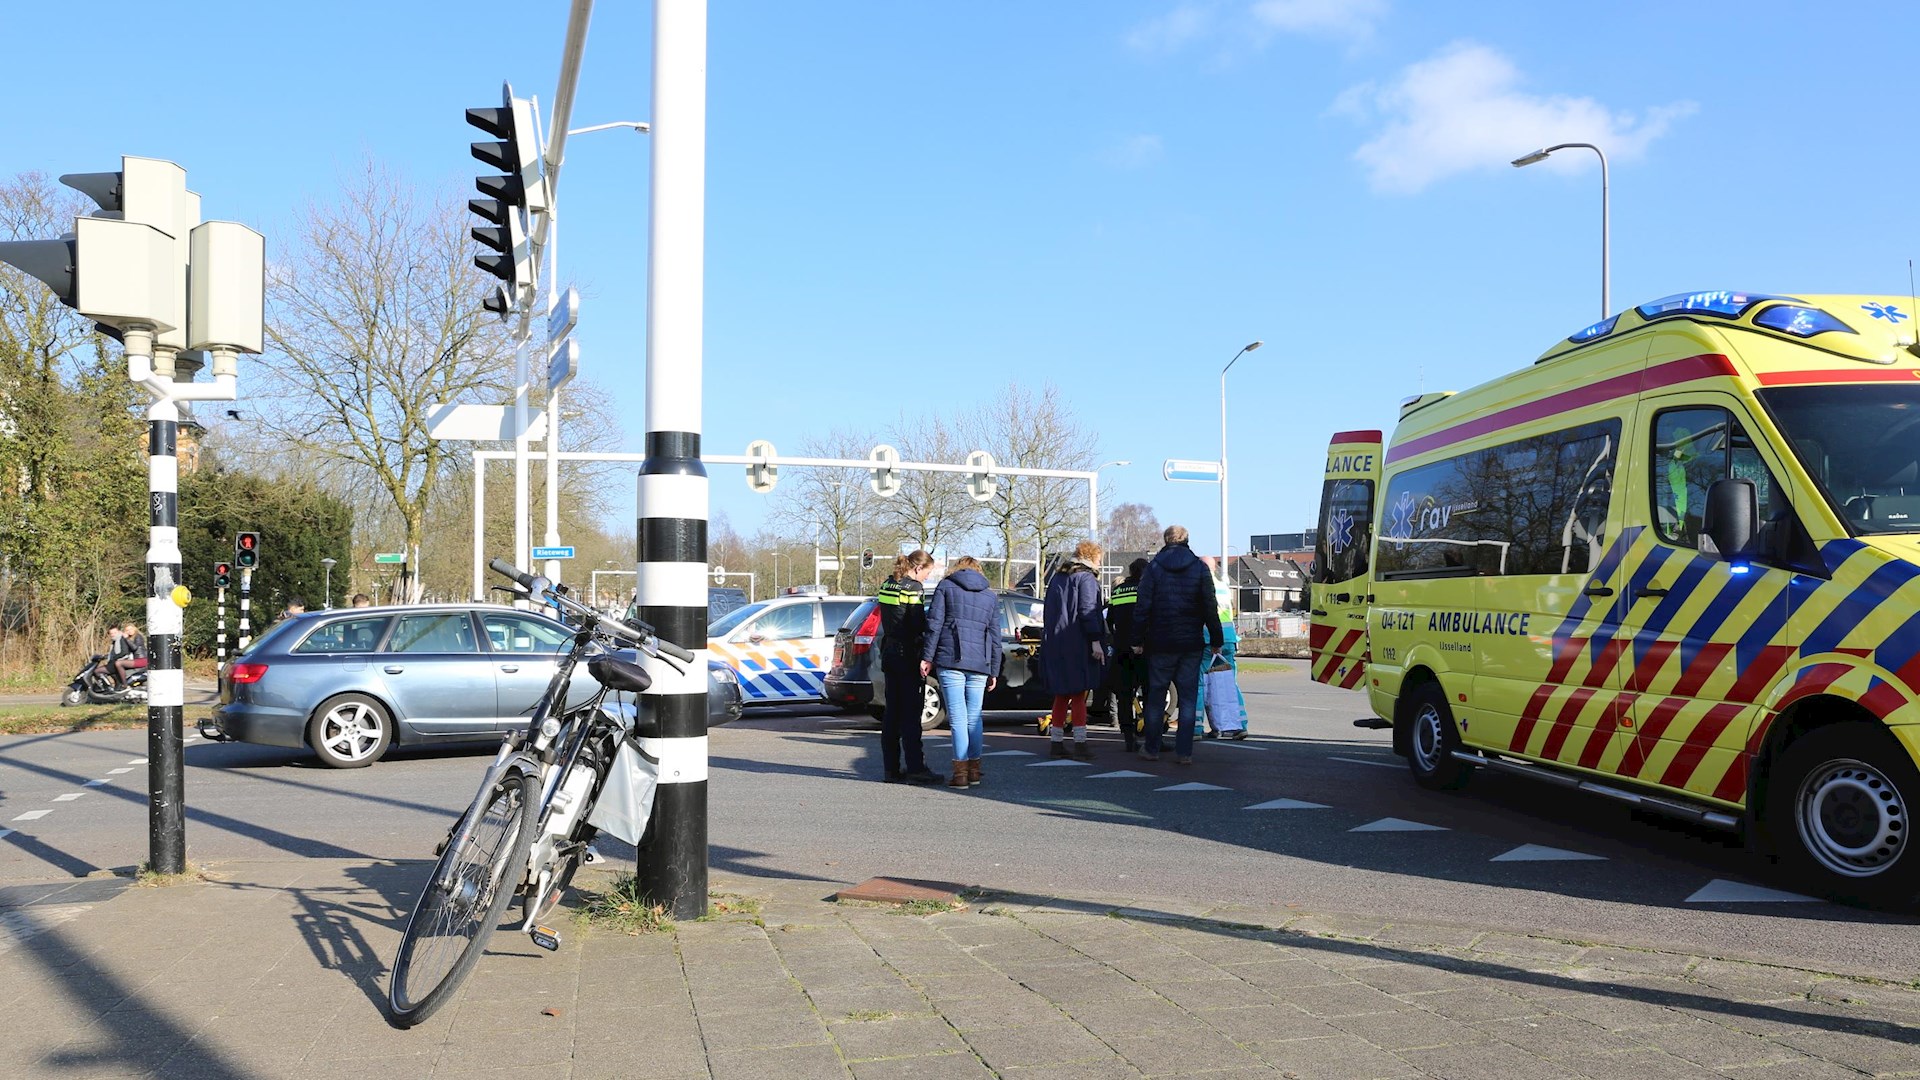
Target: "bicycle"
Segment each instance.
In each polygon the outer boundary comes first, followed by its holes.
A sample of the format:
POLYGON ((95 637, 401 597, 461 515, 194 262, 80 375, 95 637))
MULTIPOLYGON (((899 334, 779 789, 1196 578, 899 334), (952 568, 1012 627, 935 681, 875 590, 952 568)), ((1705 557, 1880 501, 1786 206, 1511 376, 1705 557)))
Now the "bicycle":
POLYGON ((388 994, 391 1019, 400 1028, 420 1024, 456 995, 516 895, 523 899, 521 930, 548 952, 560 948, 560 933, 541 921, 557 904, 600 830, 637 844, 649 818, 658 766, 633 741, 643 721, 639 702, 623 704, 617 695, 645 691, 652 681, 644 667, 619 656, 613 644, 621 640, 652 657, 694 662, 694 653, 658 637, 651 626, 612 619, 573 599, 566 589, 496 558, 488 565, 520 586, 513 594, 551 605, 569 616, 577 632, 524 729, 509 733, 483 777, 474 800, 441 843, 436 864, 409 917, 394 963, 388 994), (565 698, 575 670, 583 658, 600 689, 581 705, 569 706, 565 698))

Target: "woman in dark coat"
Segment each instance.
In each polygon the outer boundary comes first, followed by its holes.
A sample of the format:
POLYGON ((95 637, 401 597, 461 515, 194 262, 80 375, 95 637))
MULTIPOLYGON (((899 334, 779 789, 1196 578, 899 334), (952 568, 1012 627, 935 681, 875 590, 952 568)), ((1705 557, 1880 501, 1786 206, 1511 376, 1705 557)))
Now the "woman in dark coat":
POLYGON ((1092 757, 1086 737, 1087 693, 1100 685, 1104 671, 1106 628, 1103 617, 1097 570, 1103 550, 1091 541, 1082 541, 1075 549, 1074 557, 1056 572, 1047 588, 1039 662, 1041 682, 1053 696, 1050 730, 1052 757, 1067 757, 1066 730, 1071 725, 1074 756, 1083 759, 1092 757))
POLYGON ((957 560, 935 589, 927 610, 928 625, 921 655, 921 674, 935 674, 947 710, 953 750, 953 769, 949 787, 968 787, 982 782, 980 760, 983 738, 982 706, 985 692, 995 686, 1003 661, 998 602, 977 559, 968 555, 957 560))

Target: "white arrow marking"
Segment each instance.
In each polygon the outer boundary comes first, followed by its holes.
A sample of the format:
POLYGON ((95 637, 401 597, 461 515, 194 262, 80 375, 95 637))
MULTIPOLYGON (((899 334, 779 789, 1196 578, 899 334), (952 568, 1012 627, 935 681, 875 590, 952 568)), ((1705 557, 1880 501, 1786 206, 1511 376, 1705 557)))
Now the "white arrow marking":
POLYGON ((1819 902, 1817 898, 1724 879, 1715 879, 1685 899, 1689 903, 1750 903, 1773 902, 1819 902))
POLYGON ((1116 771, 1092 775, 1086 778, 1089 779, 1144 778, 1154 776, 1149 773, 1131 770, 1120 770, 1116 771))
POLYGON ((1034 756, 1034 752, 1023 750, 1013 749, 988 752, 986 752, 981 756, 1034 756))
POLYGON ((1535 844, 1526 844, 1494 857, 1489 861, 1504 862, 1559 861, 1605 861, 1605 857, 1535 844))
POLYGON ((1419 831, 1451 831, 1447 828, 1390 817, 1347 830, 1351 832, 1396 832, 1419 831))
POLYGON ((1050 760, 1028 763, 1026 767, 1088 767, 1090 763, 1072 759, 1050 759, 1050 760))
POLYGON ((1183 792, 1210 791, 1225 791, 1232 790, 1222 786, 1198 782, 1189 782, 1154 789, 1158 791, 1183 792))
POLYGON ((37 820, 51 813, 51 809, 43 809, 26 812, 11 820, 16 822, 37 820))
POLYGON ((1322 804, 1284 798, 1280 798, 1242 808, 1246 810, 1282 810, 1305 809, 1323 809, 1328 807, 1322 804))
POLYGON ((76 800, 84 793, 67 793, 55 797, 52 801, 59 802, 68 802, 76 800))

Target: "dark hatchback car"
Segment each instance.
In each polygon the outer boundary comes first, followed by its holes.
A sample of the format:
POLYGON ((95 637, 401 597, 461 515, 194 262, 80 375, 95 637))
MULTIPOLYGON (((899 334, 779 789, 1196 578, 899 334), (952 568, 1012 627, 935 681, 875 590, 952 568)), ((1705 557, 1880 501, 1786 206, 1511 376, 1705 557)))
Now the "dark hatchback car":
MULTIPOLYGON (((998 593, 1004 659, 1002 673, 994 689, 986 693, 982 711, 1021 710, 1050 707, 1052 699, 1041 686, 1036 667, 1043 616, 1043 601, 1025 593, 1003 592, 998 593)), ((864 708, 877 719, 882 713, 885 699, 885 677, 878 659, 883 635, 878 602, 869 598, 851 613, 836 635, 831 667, 824 681, 827 702, 850 709, 864 708)), ((921 725, 925 730, 946 725, 946 713, 933 680, 923 681, 921 725)))
MULTIPOLYGON (((220 702, 199 729, 211 739, 312 748, 324 764, 341 769, 377 762, 393 744, 492 739, 524 726, 576 633, 570 627, 535 613, 511 608, 462 604, 338 609, 301 614, 279 622, 220 671, 220 702)), ((713 727, 740 717, 740 689, 727 665, 708 662, 708 725, 713 727)), ((599 689, 583 664, 576 669, 566 699, 581 702, 599 689)))

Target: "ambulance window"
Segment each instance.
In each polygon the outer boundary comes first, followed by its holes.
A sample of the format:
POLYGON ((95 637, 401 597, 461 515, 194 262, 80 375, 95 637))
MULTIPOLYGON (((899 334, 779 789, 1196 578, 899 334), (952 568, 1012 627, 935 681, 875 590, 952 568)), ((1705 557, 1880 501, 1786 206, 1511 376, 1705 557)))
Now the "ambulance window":
POLYGON ((1659 412, 1654 419, 1651 487, 1656 528, 1663 541, 1698 551, 1707 492, 1713 482, 1727 478, 1749 479, 1754 483, 1758 504, 1758 522, 1768 522, 1788 507, 1780 487, 1737 418, 1724 408, 1690 407, 1659 412))
POLYGON ((1313 581, 1317 583, 1343 582, 1367 575, 1369 568, 1369 551, 1372 545, 1374 484, 1372 480, 1335 479, 1326 481, 1323 491, 1321 518, 1316 539, 1313 581))

